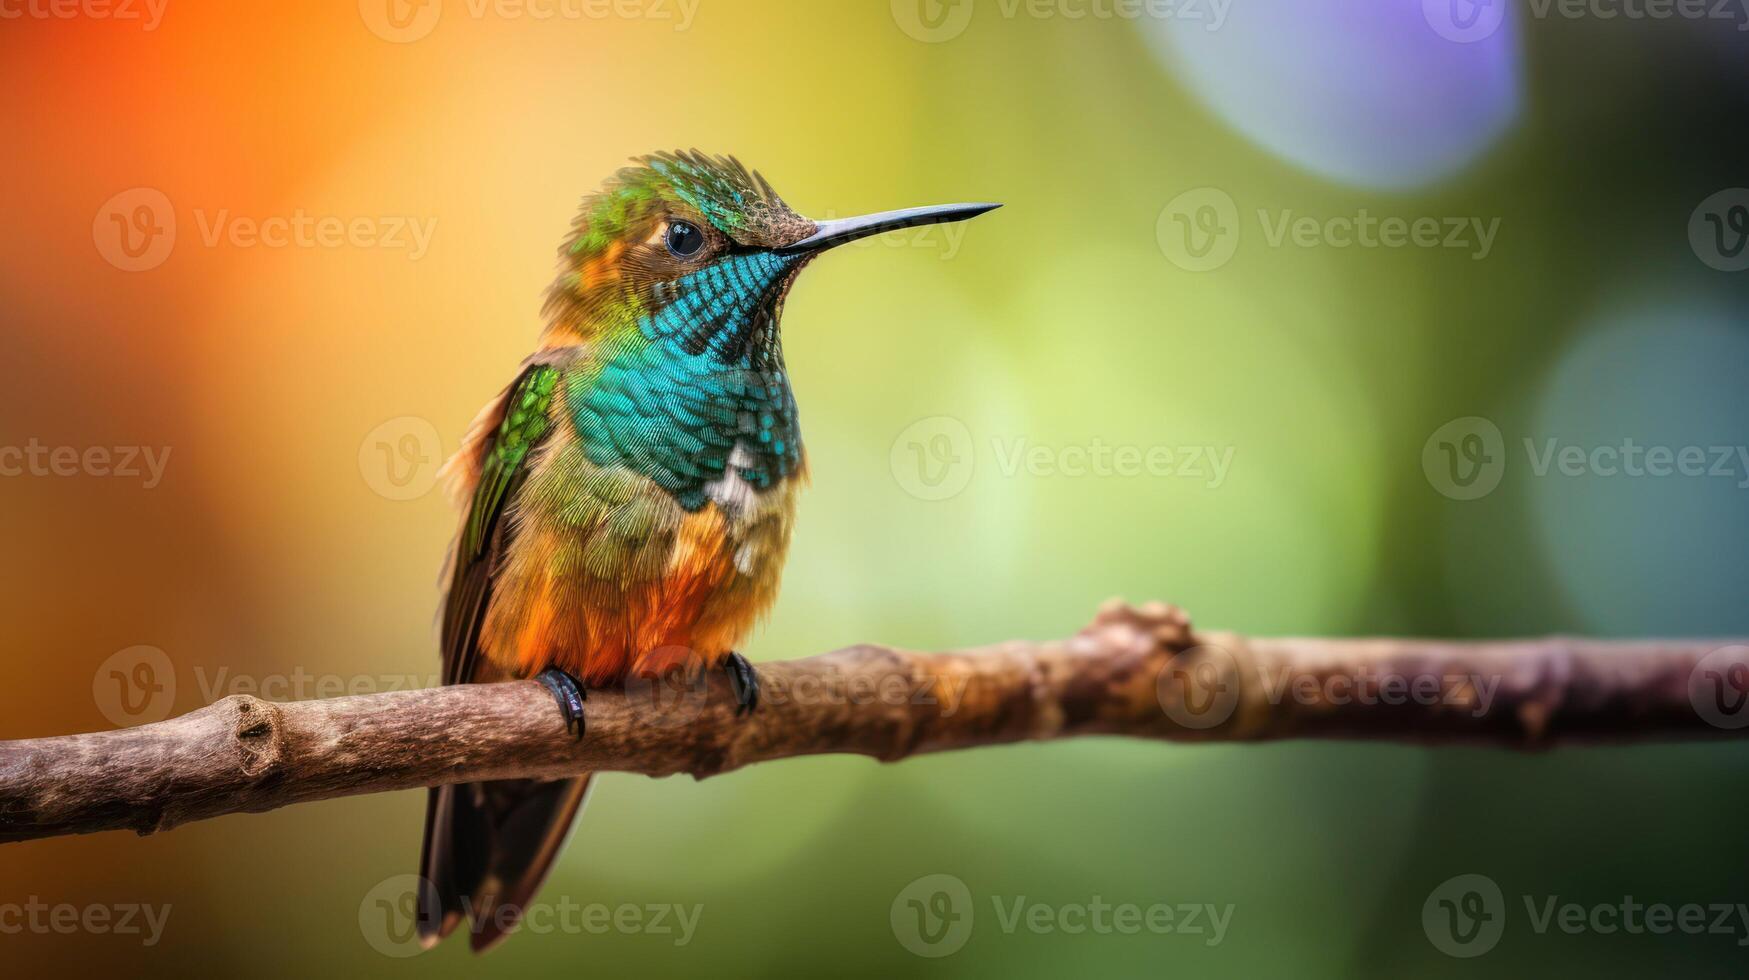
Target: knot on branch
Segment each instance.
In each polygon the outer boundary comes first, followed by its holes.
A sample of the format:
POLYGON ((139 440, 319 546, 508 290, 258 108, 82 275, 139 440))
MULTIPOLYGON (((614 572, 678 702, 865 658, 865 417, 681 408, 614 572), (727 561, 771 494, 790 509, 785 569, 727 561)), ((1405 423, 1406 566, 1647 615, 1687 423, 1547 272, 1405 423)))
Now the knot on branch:
POLYGON ((283 716, 280 706, 249 695, 233 695, 220 700, 214 706, 225 720, 225 729, 230 732, 236 751, 239 770, 246 777, 259 777, 282 765, 285 754, 285 736, 283 716))
POLYGON ((1099 608, 1092 623, 1080 631, 1081 636, 1108 642, 1117 634, 1126 633, 1144 640, 1154 649, 1170 656, 1187 650, 1197 645, 1189 615, 1179 607, 1158 601, 1146 603, 1139 607, 1132 606, 1120 598, 1111 598, 1099 608))

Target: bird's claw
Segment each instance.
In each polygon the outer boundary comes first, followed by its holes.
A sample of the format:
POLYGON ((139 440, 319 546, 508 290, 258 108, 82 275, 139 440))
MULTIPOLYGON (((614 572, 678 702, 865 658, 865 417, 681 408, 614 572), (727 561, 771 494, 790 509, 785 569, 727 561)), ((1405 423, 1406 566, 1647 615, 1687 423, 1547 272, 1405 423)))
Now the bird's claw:
POLYGON ((566 724, 566 732, 573 732, 579 741, 584 737, 586 726, 584 707, 586 696, 585 690, 577 679, 557 668, 547 668, 536 677, 554 696, 566 724))
POLYGON ((757 674, 749 662, 739 653, 731 652, 722 658, 719 665, 728 677, 737 705, 735 713, 737 717, 746 714, 750 714, 757 708, 759 700, 759 680, 757 674))

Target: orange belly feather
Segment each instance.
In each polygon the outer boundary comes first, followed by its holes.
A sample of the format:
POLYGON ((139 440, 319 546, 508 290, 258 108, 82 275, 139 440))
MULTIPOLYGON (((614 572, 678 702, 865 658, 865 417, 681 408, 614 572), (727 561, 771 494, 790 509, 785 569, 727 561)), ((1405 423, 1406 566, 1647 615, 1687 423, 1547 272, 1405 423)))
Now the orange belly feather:
POLYGON ((730 517, 714 502, 678 519, 665 565, 658 574, 615 581, 567 577, 550 557, 559 551, 558 530, 525 528, 517 547, 525 552, 507 562, 480 638, 481 653, 500 671, 525 678, 551 666, 564 670, 591 687, 620 683, 629 675, 647 676, 710 665, 739 646, 774 602, 788 541, 798 480, 769 491, 753 513, 730 517))

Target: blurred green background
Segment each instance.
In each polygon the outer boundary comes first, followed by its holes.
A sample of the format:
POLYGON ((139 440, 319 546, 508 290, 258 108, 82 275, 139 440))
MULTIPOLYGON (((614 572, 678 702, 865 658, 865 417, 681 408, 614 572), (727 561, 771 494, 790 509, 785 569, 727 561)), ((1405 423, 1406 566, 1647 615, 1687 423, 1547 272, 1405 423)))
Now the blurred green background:
MULTIPOLYGON (((260 684, 304 697, 432 679, 437 571, 455 522, 434 469, 533 343, 554 248, 582 196, 630 155, 683 145, 738 154, 815 217, 966 199, 1006 203, 974 224, 890 236, 817 263, 790 297, 785 334, 814 472, 780 606, 747 652, 757 661, 873 640, 930 649, 1070 634, 1110 595, 1177 602, 1201 625, 1264 634, 1749 635, 1749 467, 1711 476, 1537 472, 1543 447, 1749 445, 1749 252, 1749 35, 1743 10, 1638 18, 1603 0, 1581 9, 1468 0, 783 2, 380 0, 238 7, 173 0, 159 8, 4 6, 0 97, 10 149, 0 156, 0 447, 153 447, 162 479, 10 471, 0 480, 9 684, 0 687, 0 738, 24 738, 134 724, 260 684), (1010 462, 1023 445, 1060 463, 1096 446, 1203 448, 1229 462, 1223 474, 1077 474, 1010 462), (255 244, 249 223, 300 216, 364 222, 371 240, 255 244), (1435 218, 1441 242, 1352 241, 1366 220, 1435 218), (1500 439, 1483 485, 1441 456, 1492 430, 1500 439), (144 661, 162 684, 155 700, 111 685, 144 661)), ((416 868, 424 794, 374 796, 200 823, 144 840, 120 833, 13 845, 0 852, 0 950, 8 969, 331 975, 1357 976, 1742 975, 1749 921, 1702 935, 1537 931, 1525 903, 1749 903, 1746 751, 1730 744, 1559 751, 1541 755, 1328 744, 1187 747, 1088 741, 957 753, 884 767, 862 759, 799 759, 703 783, 607 775, 544 894, 550 904, 698 907, 695 932, 529 930, 481 961, 456 942, 417 957, 396 940, 396 883, 416 868), (1019 898, 1029 905, 1210 905, 1230 914, 1222 936, 1002 928, 1019 898), (1502 890, 1504 933, 1479 957, 1447 956, 1422 918, 1443 882, 1483 874, 1502 890), (157 943, 109 930, 8 927, 28 904, 169 908, 157 943), (964 884, 969 930, 916 956, 905 925, 917 880, 937 874, 964 884)))

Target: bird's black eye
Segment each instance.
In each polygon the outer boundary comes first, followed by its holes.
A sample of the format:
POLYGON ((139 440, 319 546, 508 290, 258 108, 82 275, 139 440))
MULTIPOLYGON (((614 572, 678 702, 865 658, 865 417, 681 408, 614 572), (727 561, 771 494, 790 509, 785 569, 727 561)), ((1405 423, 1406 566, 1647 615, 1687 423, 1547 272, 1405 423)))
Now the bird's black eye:
POLYGON ((676 221, 669 225, 666 240, 667 247, 674 256, 684 259, 689 259, 697 256, 705 245, 705 236, 698 228, 687 222, 676 221))

